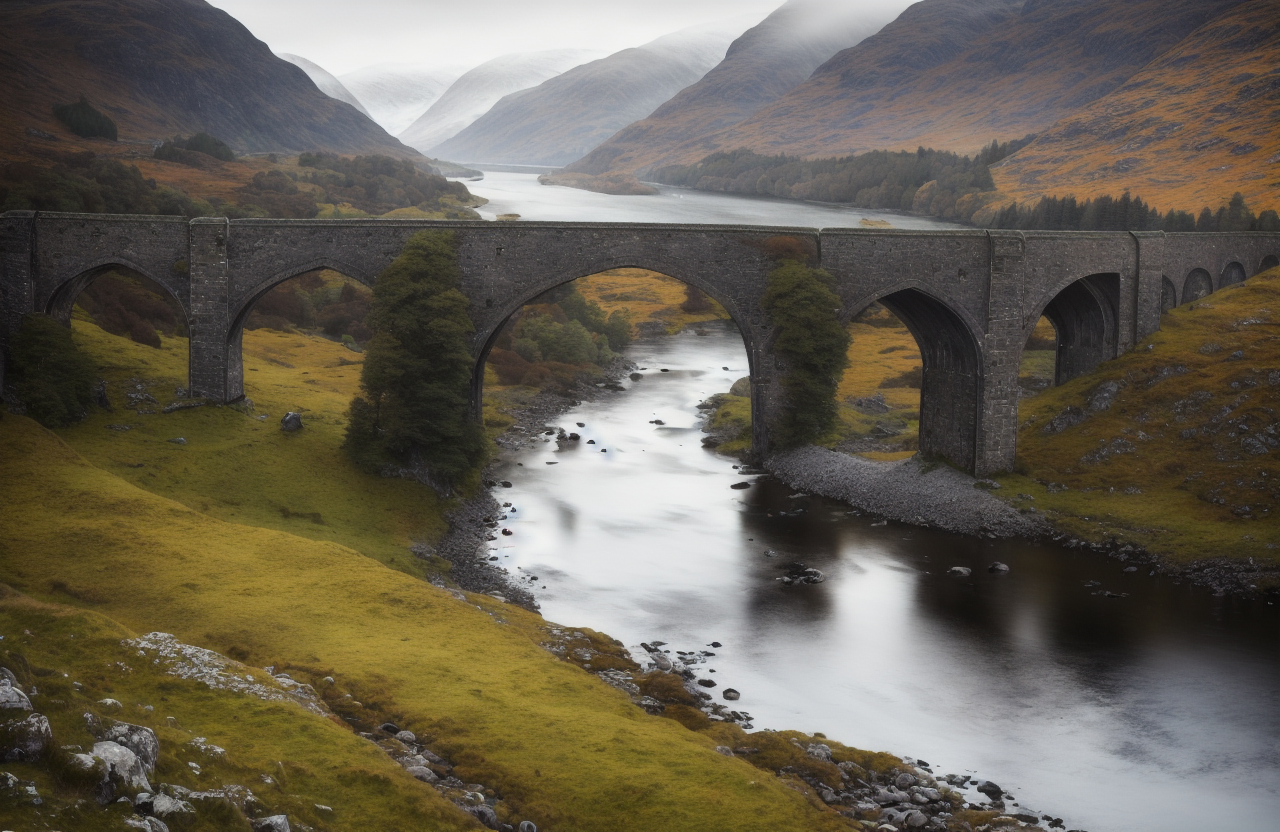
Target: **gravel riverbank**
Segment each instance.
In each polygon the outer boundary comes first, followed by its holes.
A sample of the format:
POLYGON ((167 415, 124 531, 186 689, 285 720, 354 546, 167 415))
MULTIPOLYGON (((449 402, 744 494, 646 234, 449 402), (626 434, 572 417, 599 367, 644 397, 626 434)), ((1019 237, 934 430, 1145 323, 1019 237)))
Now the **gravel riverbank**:
POLYGON ((1025 514, 994 497, 980 486, 984 483, 943 464, 930 465, 915 458, 889 463, 877 462, 847 455, 823 448, 810 446, 770 456, 764 462, 765 469, 792 487, 842 501, 861 509, 892 520, 964 534, 996 538, 1035 537, 1049 534, 1052 530, 1044 519, 1034 514, 1025 514))

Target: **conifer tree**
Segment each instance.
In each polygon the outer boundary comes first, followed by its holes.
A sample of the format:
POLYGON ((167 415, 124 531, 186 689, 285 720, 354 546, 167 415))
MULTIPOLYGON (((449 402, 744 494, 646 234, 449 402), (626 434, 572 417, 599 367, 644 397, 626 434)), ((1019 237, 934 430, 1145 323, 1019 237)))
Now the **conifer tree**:
POLYGON ((357 464, 367 470, 411 476, 447 494, 474 474, 482 461, 484 449, 482 428, 470 415, 470 384, 474 363, 468 346, 475 330, 467 312, 469 302, 459 289, 460 276, 452 232, 419 232, 409 240, 400 256, 379 276, 374 288, 372 306, 367 322, 372 332, 361 377, 361 394, 351 402, 345 446, 357 464))
POLYGON ((771 426, 774 440, 780 447, 792 447, 816 441, 831 429, 837 416, 836 393, 847 359, 850 337, 836 315, 841 302, 833 289, 834 280, 826 271, 812 268, 797 260, 785 260, 769 274, 762 305, 778 329, 775 349, 785 362, 788 370, 782 381, 787 395, 787 408, 778 423, 771 426))

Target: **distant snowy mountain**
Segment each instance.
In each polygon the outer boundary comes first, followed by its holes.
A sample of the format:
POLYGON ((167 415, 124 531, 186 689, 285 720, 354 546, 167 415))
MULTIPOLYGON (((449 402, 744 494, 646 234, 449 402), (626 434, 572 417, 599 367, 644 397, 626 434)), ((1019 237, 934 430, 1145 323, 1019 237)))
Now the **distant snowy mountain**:
POLYGON ((388 63, 369 66, 339 76, 339 80, 359 99, 372 119, 393 135, 403 131, 437 101, 440 97, 465 71, 466 67, 440 67, 421 64, 388 63))
POLYGON ((475 121, 506 95, 532 87, 573 67, 602 56, 599 51, 587 50, 562 49, 537 52, 508 54, 488 61, 463 74, 432 106, 398 136, 402 142, 423 151, 447 140, 475 121))
POLYGON ((357 97, 336 77, 322 67, 307 59, 297 55, 284 53, 277 53, 277 57, 296 65, 304 71, 321 91, 330 97, 348 103, 365 115, 371 117, 368 111, 357 97))
POLYGON ((460 161, 547 165, 562 165, 582 157, 626 125, 643 118, 688 85, 692 84, 723 59, 730 43, 759 19, 754 17, 688 28, 566 71, 532 88, 505 96, 486 113, 456 135, 430 149, 431 155, 460 161))

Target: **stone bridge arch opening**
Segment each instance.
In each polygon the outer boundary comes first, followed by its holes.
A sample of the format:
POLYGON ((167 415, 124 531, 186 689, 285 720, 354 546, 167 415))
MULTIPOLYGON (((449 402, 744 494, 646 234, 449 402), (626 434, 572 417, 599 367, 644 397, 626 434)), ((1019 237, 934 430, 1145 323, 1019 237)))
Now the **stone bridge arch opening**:
POLYGON ((189 359, 189 320, 182 303, 165 285, 132 266, 116 262, 99 265, 78 274, 59 285, 49 297, 44 311, 56 320, 76 329, 90 339, 90 350, 102 350, 104 359, 118 350, 112 343, 92 334, 98 330, 105 336, 121 338, 174 355, 176 364, 182 367, 181 379, 185 384, 189 359))
POLYGON ((316 338, 343 344, 352 354, 349 361, 359 363, 354 353, 360 353, 372 335, 365 320, 371 307, 372 291, 364 281, 331 268, 321 267, 298 272, 266 282, 240 305, 230 323, 227 334, 227 388, 244 395, 244 352, 287 369, 291 363, 282 355, 295 346, 279 336, 316 338), (245 332, 251 333, 246 347, 245 332))
POLYGON ((840 383, 841 402, 856 415, 845 414, 845 425, 855 425, 853 437, 845 442, 846 448, 880 459, 900 457, 915 451, 926 457, 941 457, 969 470, 975 465, 979 400, 983 375, 979 348, 972 325, 947 303, 914 286, 887 293, 864 305, 850 321, 850 364, 840 383))
MULTIPOLYGON (((672 344, 677 350, 698 349, 706 335, 708 344, 722 342, 726 335, 743 346, 734 360, 717 364, 716 371, 737 373, 734 398, 741 398, 736 411, 745 416, 753 412, 751 351, 746 344, 747 337, 726 307, 706 289, 666 273, 638 266, 623 266, 563 280, 526 299, 490 331, 477 333, 479 347, 472 387, 472 407, 489 428, 505 427, 510 421, 498 412, 542 390, 559 390, 571 394, 576 385, 583 382, 616 389, 663 370, 652 366, 624 377, 616 386, 605 379, 604 371, 634 340, 650 338, 688 339, 687 348, 672 344)), ((744 434, 740 444, 748 446, 752 437, 744 434)), ((707 390, 708 396, 724 390, 707 390)))
POLYGON ((1273 254, 1271 254, 1264 257, 1260 262, 1258 270, 1260 272, 1275 268, 1280 265, 1280 256, 1273 254))
POLYGON ((1184 281, 1182 297, 1183 304, 1204 298, 1213 292, 1213 281, 1208 271, 1202 268, 1195 268, 1190 271, 1184 281))
POLYGON ((1242 283, 1246 280, 1246 272, 1244 267, 1240 262, 1232 261, 1225 266, 1221 274, 1219 286, 1221 288, 1231 285, 1242 283))
MULTIPOLYGON (((1119 343, 1119 311, 1120 275, 1116 273, 1099 273, 1075 280, 1059 290, 1044 307, 1039 316, 1049 320, 1055 335, 1056 345, 1053 379, 1055 386, 1092 371, 1104 361, 1116 357, 1119 343)), ((1034 338, 1037 330, 1044 336, 1044 327, 1032 328, 1029 338, 1034 338)))
POLYGON ((1166 276, 1162 274, 1161 283, 1161 315, 1173 309, 1178 305, 1177 298, 1177 291, 1172 281, 1166 276))

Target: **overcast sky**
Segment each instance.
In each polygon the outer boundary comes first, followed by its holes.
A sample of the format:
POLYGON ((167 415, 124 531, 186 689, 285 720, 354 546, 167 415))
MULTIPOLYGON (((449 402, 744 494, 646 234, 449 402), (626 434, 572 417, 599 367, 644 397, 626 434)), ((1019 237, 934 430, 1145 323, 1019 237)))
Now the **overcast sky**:
MULTIPOLYGON (((502 54, 571 47, 612 52, 645 43, 660 36, 690 26, 747 15, 759 20, 782 4, 782 0, 208 0, 213 5, 230 13, 276 52, 299 54, 338 75, 375 63, 404 62, 468 68, 502 54)), ((825 0, 834 4, 904 9, 911 0, 825 0)))

